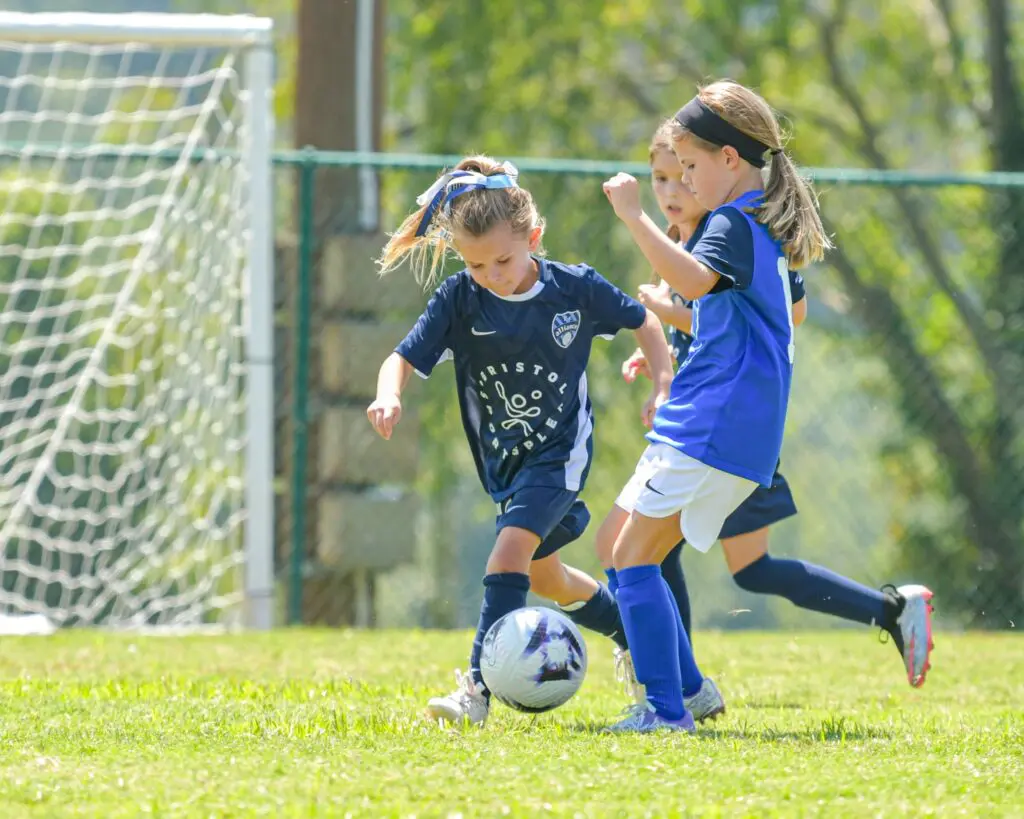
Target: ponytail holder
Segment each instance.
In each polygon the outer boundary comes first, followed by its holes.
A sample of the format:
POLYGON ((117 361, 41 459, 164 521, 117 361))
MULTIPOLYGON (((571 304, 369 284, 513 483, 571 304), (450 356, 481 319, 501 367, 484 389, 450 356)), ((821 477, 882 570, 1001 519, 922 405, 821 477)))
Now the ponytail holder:
POLYGON ((518 187, 518 170, 511 162, 505 161, 500 167, 501 172, 488 176, 475 171, 456 170, 447 172, 440 177, 416 199, 417 205, 427 206, 415 235, 419 237, 425 236, 440 207, 446 214, 450 213, 451 200, 469 191, 484 189, 501 189, 518 187))

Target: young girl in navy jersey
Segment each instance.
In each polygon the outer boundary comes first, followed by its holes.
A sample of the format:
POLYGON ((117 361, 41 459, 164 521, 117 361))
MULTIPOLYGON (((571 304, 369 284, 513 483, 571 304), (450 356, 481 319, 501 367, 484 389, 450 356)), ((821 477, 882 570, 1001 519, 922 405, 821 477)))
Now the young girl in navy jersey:
POLYGON ((618 290, 587 265, 568 265, 538 257, 544 227, 530 193, 519 187, 514 167, 480 156, 465 159, 416 200, 421 207, 406 219, 385 247, 378 265, 385 273, 409 257, 419 281, 432 282, 450 245, 467 266, 441 283, 414 327, 380 368, 376 399, 367 410, 373 428, 386 440, 401 417, 401 394, 413 370, 427 377, 438 362, 453 357, 463 424, 482 483, 497 505, 497 538, 486 567, 483 602, 467 676, 458 671, 454 693, 429 700, 428 711, 435 719, 484 723, 490 703, 478 668, 483 637, 495 620, 525 605, 529 589, 560 604, 575 622, 625 643, 616 603, 605 586, 559 561, 558 549, 582 535, 590 516, 579 497, 591 464, 593 421, 585 371, 593 338, 632 328, 654 374, 652 394, 644 410, 647 421, 666 396, 672 376, 671 358, 659 320, 636 301, 618 290))
MULTIPOLYGON (((777 468, 770 487, 759 486, 725 521, 720 534, 723 555, 737 585, 750 592, 779 595, 804 608, 883 628, 900 651, 913 685, 913 655, 903 653, 915 623, 903 614, 906 599, 920 594, 920 587, 890 588, 879 592, 804 561, 772 558, 768 554, 769 526, 796 514, 796 507, 787 481, 777 468)), ((698 231, 707 214, 682 181, 682 169, 671 147, 672 120, 659 127, 650 146, 652 185, 659 208, 669 224, 668 235, 685 244, 698 231)), ((670 346, 675 360, 683 361, 692 342, 690 305, 673 293, 661 279, 640 288, 639 301, 672 328, 670 346)), ((597 553, 606 569, 612 566, 613 545, 632 510, 634 498, 642 486, 632 482, 622 492, 597 533, 597 553)), ((662 563, 662 573, 677 603, 685 631, 690 635, 690 604, 680 558, 684 541, 680 541, 662 563)), ((698 722, 724 711, 724 701, 709 679, 697 695, 683 700, 698 722)), ((794 325, 799 325, 807 315, 803 281, 797 272, 789 272, 794 325)), ((616 669, 639 698, 628 650, 616 648, 616 669)), ((642 351, 638 350, 622 365, 627 382, 647 373, 642 351)))
MULTIPOLYGON (((658 229, 641 208, 637 180, 623 173, 604 183, 605 194, 654 269, 680 297, 692 301, 692 344, 674 380, 669 400, 658 409, 644 454, 630 483, 640 486, 631 513, 614 545, 612 579, 639 683, 645 687, 647 701, 612 728, 620 731, 693 730, 693 719, 683 700, 703 685, 676 605, 659 567, 682 533, 697 550, 706 551, 718 538, 726 519, 760 486, 771 487, 781 448, 794 357, 792 301, 789 272, 821 258, 828 246, 813 193, 782 149, 782 136, 770 106, 754 92, 730 81, 706 85, 675 117, 671 145, 683 169, 683 182, 709 214, 683 249, 658 229)), ((924 677, 930 645, 929 590, 922 589, 904 600, 903 615, 912 625, 906 650, 913 656, 912 681, 924 677)))

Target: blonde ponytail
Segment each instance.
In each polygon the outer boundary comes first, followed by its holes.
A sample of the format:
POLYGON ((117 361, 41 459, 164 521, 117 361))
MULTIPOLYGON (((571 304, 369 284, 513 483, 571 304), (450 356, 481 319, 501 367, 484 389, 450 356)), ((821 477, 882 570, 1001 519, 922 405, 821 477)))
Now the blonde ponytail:
POLYGON ((817 197, 809 181, 804 178, 788 155, 783 150, 772 154, 770 162, 763 203, 757 210, 757 217, 782 244, 791 268, 796 270, 823 259, 825 252, 833 246, 822 225, 817 197))

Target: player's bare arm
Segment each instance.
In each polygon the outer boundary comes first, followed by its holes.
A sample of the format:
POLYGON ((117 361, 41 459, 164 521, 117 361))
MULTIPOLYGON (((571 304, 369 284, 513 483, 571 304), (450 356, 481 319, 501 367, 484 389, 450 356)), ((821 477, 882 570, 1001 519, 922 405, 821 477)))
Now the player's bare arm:
POLYGON ((620 173, 603 184, 603 189, 616 214, 629 230, 638 247, 654 269, 678 294, 691 301, 709 293, 719 279, 719 274, 698 261, 664 233, 661 229, 641 208, 639 194, 639 184, 635 178, 627 174, 620 173))
POLYGON ((657 285, 640 285, 637 298, 639 302, 656 314, 661 321, 685 333, 690 334, 692 323, 692 309, 675 296, 667 282, 663 280, 657 285))
POLYGON ((635 331, 636 338, 650 370, 652 382, 652 392, 642 411, 642 415, 645 425, 649 426, 656 408, 667 399, 674 374, 671 355, 661 323, 656 315, 648 308, 644 324, 635 331))
POLYGON ((367 417, 376 432, 386 440, 390 439, 393 430, 401 418, 401 395, 413 371, 412 365, 396 353, 392 353, 381 366, 378 376, 376 397, 367 410, 367 417))
POLYGON ((663 279, 658 285, 646 284, 640 286, 637 297, 638 301, 654 313, 664 323, 689 334, 692 322, 692 311, 678 297, 674 297, 672 289, 663 279))

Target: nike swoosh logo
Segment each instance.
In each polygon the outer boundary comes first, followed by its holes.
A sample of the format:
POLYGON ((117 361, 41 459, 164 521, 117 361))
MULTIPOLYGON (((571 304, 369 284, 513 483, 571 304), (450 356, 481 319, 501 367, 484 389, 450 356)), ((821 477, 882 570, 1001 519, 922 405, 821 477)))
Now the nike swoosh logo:
POLYGON ((526 508, 524 505, 517 505, 506 508, 502 514, 507 514, 514 510, 526 508))
POLYGON ((496 333, 496 330, 484 331, 477 330, 476 328, 471 328, 472 334, 476 336, 486 336, 491 335, 496 333))
POLYGON ((653 487, 650 483, 650 478, 645 483, 645 487, 652 492, 659 495, 664 496, 664 493, 661 492, 653 487))

